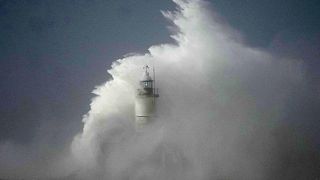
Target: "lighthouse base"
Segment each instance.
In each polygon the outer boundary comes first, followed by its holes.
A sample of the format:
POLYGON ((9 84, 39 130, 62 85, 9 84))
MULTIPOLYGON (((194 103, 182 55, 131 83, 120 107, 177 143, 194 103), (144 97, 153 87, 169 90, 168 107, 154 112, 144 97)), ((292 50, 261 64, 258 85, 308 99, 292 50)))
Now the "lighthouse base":
POLYGON ((149 122, 150 122, 151 118, 150 116, 136 116, 135 123, 137 129, 142 128, 149 122))

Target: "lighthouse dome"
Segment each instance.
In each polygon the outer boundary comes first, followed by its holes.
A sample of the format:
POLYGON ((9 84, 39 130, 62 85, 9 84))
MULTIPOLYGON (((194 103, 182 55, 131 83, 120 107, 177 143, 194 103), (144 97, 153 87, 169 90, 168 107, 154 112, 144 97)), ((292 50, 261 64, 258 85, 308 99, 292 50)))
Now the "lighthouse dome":
POLYGON ((143 74, 142 79, 141 77, 141 81, 149 81, 153 79, 151 78, 148 71, 145 71, 143 74))

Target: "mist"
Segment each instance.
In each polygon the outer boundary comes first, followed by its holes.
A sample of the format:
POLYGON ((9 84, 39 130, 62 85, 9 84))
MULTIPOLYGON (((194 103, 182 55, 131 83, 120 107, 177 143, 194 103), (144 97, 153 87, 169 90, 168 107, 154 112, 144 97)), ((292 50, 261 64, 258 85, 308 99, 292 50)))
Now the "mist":
MULTIPOLYGON (((151 46, 145 54, 129 54, 113 62, 108 72, 112 78, 103 84, 96 87, 93 92, 96 96, 92 99, 89 112, 83 116, 83 130, 74 137, 71 145, 63 149, 41 173, 34 172, 28 177, 47 177, 73 179, 141 180, 145 179, 160 180, 183 180, 236 179, 311 179, 319 178, 320 158, 319 154, 315 149, 315 143, 311 135, 305 129, 297 128, 297 122, 307 119, 300 111, 293 107, 298 104, 303 107, 305 102, 311 107, 319 106, 319 95, 309 95, 316 99, 313 104, 307 103, 306 98, 311 87, 306 75, 305 67, 301 60, 277 56, 262 49, 253 48, 248 46, 241 34, 228 25, 212 9, 210 4, 201 0, 173 0, 177 6, 175 11, 162 11, 164 16, 170 24, 169 28, 175 43, 151 46), (139 80, 143 71, 142 67, 147 64, 156 68, 156 81, 160 96, 157 102, 157 117, 140 132, 136 132, 134 124, 134 102, 139 80)), ((311 119, 317 119, 315 113, 311 119)))
POLYGON ((309 157, 304 154, 311 145, 304 140, 303 133, 295 131, 286 121, 288 114, 288 104, 307 88, 303 64, 297 60, 278 57, 267 52, 246 46, 240 34, 225 23, 209 9, 210 5, 204 1, 176 1, 177 9, 173 12, 162 12, 171 23, 172 37, 177 44, 163 44, 150 47, 147 54, 137 54, 127 56, 114 62, 109 73, 113 78, 93 91, 98 96, 92 100, 91 109, 85 116, 83 132, 76 136, 72 145, 72 150, 80 170, 77 178, 118 179, 293 179, 319 176, 315 169, 318 163, 310 162, 311 170, 305 167, 309 157), (156 67, 157 85, 160 95, 157 105, 158 116, 152 124, 145 128, 143 133, 136 134, 134 128, 134 98, 142 68, 146 64, 156 67), (285 153, 289 157, 283 157, 285 153))

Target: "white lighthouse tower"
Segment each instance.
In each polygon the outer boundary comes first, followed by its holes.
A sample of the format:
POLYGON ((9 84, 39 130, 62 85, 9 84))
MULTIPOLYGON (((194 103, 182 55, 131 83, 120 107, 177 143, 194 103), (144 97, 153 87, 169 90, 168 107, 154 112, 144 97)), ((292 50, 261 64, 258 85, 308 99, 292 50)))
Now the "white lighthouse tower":
MULTIPOLYGON (((135 103, 135 116, 136 114, 135 123, 137 128, 141 128, 142 127, 149 122, 153 120, 152 119, 155 115, 156 98, 160 97, 159 96, 155 87, 155 82, 151 77, 149 73, 149 67, 147 64, 144 68, 144 72, 139 84, 140 88, 137 89, 137 93, 135 103)), ((155 80, 155 73, 153 73, 153 77, 155 80)))

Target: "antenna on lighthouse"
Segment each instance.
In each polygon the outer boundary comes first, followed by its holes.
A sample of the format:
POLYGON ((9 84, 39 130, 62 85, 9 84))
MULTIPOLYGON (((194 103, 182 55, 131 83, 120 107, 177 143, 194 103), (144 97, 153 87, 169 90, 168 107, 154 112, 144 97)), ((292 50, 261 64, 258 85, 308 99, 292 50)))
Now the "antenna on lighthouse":
POLYGON ((149 66, 147 65, 146 65, 142 68, 145 69, 145 72, 148 73, 149 66))
MULTIPOLYGON (((155 71, 155 67, 153 64, 153 81, 154 85, 153 92, 154 96, 156 93, 156 82, 155 71)), ((154 97, 154 101, 153 101, 155 104, 155 96, 152 97, 154 97)))

